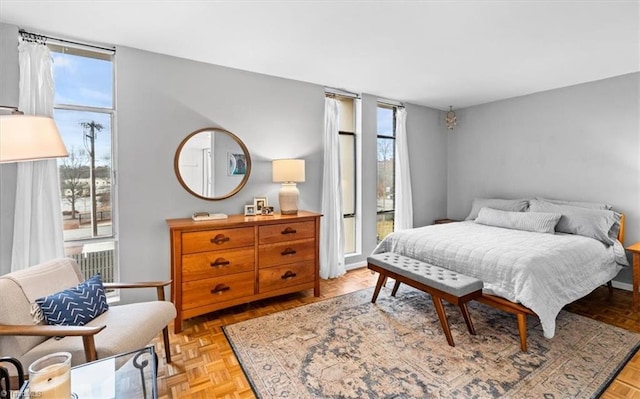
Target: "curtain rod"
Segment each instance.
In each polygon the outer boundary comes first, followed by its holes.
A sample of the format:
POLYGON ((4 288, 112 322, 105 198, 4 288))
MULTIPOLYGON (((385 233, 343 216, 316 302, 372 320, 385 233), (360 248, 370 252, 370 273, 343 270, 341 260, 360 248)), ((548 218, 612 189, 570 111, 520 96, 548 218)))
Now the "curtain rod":
POLYGON ((27 40, 37 41, 40 40, 45 41, 49 39, 53 40, 57 42, 63 43, 91 48, 115 53, 115 47, 106 47, 72 41, 58 38, 46 35, 29 32, 23 29, 20 29, 19 32, 20 35, 27 40))
POLYGON ((377 102, 384 105, 396 107, 401 108, 405 108, 404 104, 403 103, 391 100, 383 99, 378 99, 378 101, 377 102))
POLYGON ((339 96, 349 98, 353 98, 358 99, 361 97, 358 94, 342 90, 333 88, 325 87, 325 96, 339 96))

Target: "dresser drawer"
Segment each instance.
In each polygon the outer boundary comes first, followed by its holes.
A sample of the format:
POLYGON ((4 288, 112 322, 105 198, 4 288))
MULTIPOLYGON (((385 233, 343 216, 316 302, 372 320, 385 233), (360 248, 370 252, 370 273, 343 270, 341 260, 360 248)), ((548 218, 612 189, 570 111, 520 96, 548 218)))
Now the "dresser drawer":
POLYGON ((263 293, 314 281, 315 271, 315 261, 307 261, 305 262, 260 269, 259 274, 259 292, 263 293))
POLYGON ((254 270, 255 255, 255 251, 253 247, 246 247, 248 248, 233 249, 225 251, 215 251, 205 252, 183 255, 182 260, 182 280, 183 282, 212 277, 254 270))
POLYGON ((248 228, 220 229, 194 232, 187 232, 182 234, 182 253, 185 254, 227 249, 232 248, 236 248, 254 245, 254 229, 250 227, 248 228))
POLYGON ((304 239, 315 237, 315 224, 312 220, 307 222, 299 222, 285 223, 274 225, 259 226, 259 244, 267 244, 304 239))
POLYGON ((309 239, 305 240, 295 241, 275 244, 261 245, 259 248, 259 266, 260 268, 292 263, 300 262, 308 260, 314 260, 316 252, 316 244, 315 239, 309 239))
POLYGON ((210 304, 214 302, 220 302, 242 297, 249 296, 254 294, 254 272, 243 272, 219 277, 211 278, 188 282, 182 284, 182 309, 189 309, 210 304))

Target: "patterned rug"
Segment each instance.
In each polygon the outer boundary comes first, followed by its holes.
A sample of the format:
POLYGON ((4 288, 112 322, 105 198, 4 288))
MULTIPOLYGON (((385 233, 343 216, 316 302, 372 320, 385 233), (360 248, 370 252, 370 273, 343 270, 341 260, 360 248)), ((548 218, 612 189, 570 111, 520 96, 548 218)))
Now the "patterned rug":
POLYGON ((390 288, 383 288, 376 304, 371 304, 372 288, 224 327, 225 332, 258 398, 553 398, 584 398, 597 397, 640 346, 640 335, 564 311, 558 316, 556 335, 550 340, 544 338, 537 318, 529 317, 528 353, 520 352, 515 316, 475 302, 468 304, 477 335, 471 337, 457 306, 446 305, 446 309, 456 347, 448 346, 429 295, 402 285, 395 298, 390 297, 390 288))

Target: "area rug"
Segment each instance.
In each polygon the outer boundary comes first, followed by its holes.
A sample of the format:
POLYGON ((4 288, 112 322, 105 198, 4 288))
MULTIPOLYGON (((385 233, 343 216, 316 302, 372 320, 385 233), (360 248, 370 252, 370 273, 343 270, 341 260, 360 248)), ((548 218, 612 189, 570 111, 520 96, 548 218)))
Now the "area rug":
POLYGON ((448 346, 429 295, 403 284, 395 298, 390 296, 390 289, 384 288, 375 304, 371 304, 372 288, 224 327, 225 332, 257 396, 261 398, 584 398, 597 397, 640 346, 640 335, 587 318, 564 311, 558 316, 556 334, 553 339, 545 339, 537 318, 529 317, 528 353, 520 352, 515 316, 475 302, 470 303, 469 308, 477 335, 470 335, 457 307, 448 305, 446 309, 456 347, 448 346))

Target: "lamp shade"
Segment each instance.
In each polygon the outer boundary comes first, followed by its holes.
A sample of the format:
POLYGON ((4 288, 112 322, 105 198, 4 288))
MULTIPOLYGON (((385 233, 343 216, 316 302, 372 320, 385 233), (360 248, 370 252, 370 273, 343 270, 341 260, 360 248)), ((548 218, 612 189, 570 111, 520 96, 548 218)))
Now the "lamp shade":
POLYGON ((53 119, 49 117, 26 115, 4 115, 0 117, 0 163, 24 161, 62 157, 67 157, 68 153, 53 119))
POLYGON ((278 159, 272 161, 272 172, 273 182, 305 182, 305 160, 301 159, 278 159))

